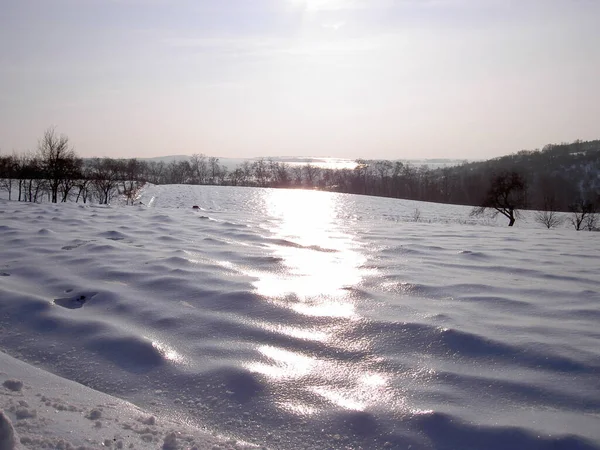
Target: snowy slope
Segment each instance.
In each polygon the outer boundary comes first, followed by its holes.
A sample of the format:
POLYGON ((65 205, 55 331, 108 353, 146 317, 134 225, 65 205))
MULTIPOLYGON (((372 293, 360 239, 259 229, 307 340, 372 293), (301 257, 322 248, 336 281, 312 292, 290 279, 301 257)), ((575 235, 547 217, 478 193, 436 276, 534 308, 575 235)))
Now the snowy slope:
POLYGON ((0 383, 13 379, 24 382, 0 387, 0 404, 26 448, 61 448, 74 447, 201 448, 255 445, 271 448, 556 449, 600 448, 600 335, 596 329, 600 311, 600 244, 595 233, 579 233, 566 229, 548 231, 527 219, 513 229, 472 221, 467 208, 317 192, 194 186, 149 186, 136 207, 0 203, 0 349, 0 383), (409 222, 417 207, 426 222, 409 222))
POLYGON ((54 375, 11 357, 0 352, 0 379, 3 388, 0 399, 0 404, 5 413, 5 427, 11 427, 12 440, 0 440, 0 449, 10 448, 11 441, 14 448, 54 448, 58 449, 81 448, 161 448, 165 450, 173 450, 179 448, 243 448, 243 443, 210 434, 205 431, 168 417, 158 417, 127 402, 91 389, 82 385, 54 375))

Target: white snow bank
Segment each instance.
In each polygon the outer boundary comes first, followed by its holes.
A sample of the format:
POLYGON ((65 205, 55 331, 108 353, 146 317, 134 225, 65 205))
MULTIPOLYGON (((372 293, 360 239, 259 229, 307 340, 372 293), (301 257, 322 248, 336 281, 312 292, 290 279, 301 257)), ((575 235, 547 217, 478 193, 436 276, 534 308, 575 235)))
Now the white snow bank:
POLYGON ((130 403, 57 376, 25 363, 0 352, 0 441, 0 450, 27 449, 91 449, 100 448, 131 449, 204 449, 208 448, 223 449, 246 447, 241 443, 213 436, 205 431, 165 417, 156 416, 130 403), (12 389, 16 385, 20 385, 21 389, 12 389))

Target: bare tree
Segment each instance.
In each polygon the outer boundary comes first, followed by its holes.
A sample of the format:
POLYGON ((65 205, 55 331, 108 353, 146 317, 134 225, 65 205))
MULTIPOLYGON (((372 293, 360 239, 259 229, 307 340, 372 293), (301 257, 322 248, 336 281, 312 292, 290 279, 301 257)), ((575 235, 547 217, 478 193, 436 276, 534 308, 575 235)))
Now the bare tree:
POLYGON ((368 161, 360 159, 356 160, 357 165, 354 169, 355 181, 354 186, 355 188, 353 193, 362 194, 367 194, 368 190, 368 185, 369 175, 371 167, 368 161))
POLYGON ((158 162, 154 161, 150 161, 147 165, 148 181, 152 183, 157 185, 165 183, 166 164, 162 161, 158 162))
POLYGON ((308 163, 302 167, 302 170, 305 175, 305 179, 307 183, 308 187, 314 187, 315 185, 320 172, 320 168, 309 163, 308 163))
POLYGON ((252 168, 254 173, 254 177, 259 187, 267 187, 269 179, 269 175, 270 175, 267 163, 263 158, 260 158, 252 164, 252 168))
POLYGON ((219 163, 219 158, 215 157, 209 157, 208 161, 209 175, 210 173, 209 180, 209 184, 214 185, 218 179, 219 179, 221 167, 219 163))
POLYGON ((172 161, 166 166, 165 183, 172 184, 181 184, 190 183, 193 177, 192 168, 187 160, 183 160, 177 161, 172 161))
POLYGON ((45 132, 38 145, 38 153, 41 160, 45 176, 48 181, 52 203, 57 203, 59 188, 63 180, 71 175, 70 171, 72 167, 74 158, 76 160, 76 155, 73 149, 69 147, 68 137, 64 135, 57 136, 54 128, 48 128, 45 132))
POLYGON ((379 177, 379 194, 384 195, 389 195, 390 191, 390 186, 389 182, 390 178, 390 174, 393 170, 393 166, 392 162, 385 160, 379 160, 375 162, 375 170, 379 177))
POLYGON ((43 164, 36 155, 30 153, 21 155, 19 159, 17 175, 19 179, 19 201, 32 202, 36 202, 41 201, 44 196, 48 191, 49 185, 44 175, 43 164))
POLYGON ((190 165, 192 172, 193 182, 200 184, 205 184, 207 171, 207 167, 206 156, 203 154, 193 154, 190 159, 190 165))
POLYGON ((82 170, 81 177, 77 181, 75 186, 78 190, 76 198, 76 204, 81 199, 85 205, 86 204, 90 194, 90 188, 92 184, 93 178, 92 170, 88 167, 84 167, 82 170))
POLYGON ((289 173, 289 169, 287 164, 283 162, 279 163, 280 162, 275 162, 272 166, 271 171, 272 169, 274 184, 277 187, 289 187, 291 180, 289 173))
POLYGON ((253 169, 251 163, 248 161, 244 161, 241 166, 241 168, 243 175, 241 181, 243 185, 247 185, 251 184, 252 177, 253 173, 253 169))
POLYGON ((589 231, 597 231, 598 229, 598 214, 596 213, 592 213, 587 216, 585 221, 584 224, 585 228, 589 231))
POLYGON ((240 168, 236 168, 236 169, 232 171, 229 175, 229 183, 233 186, 243 185, 244 183, 244 179, 245 179, 243 170, 240 168))
POLYGON ((401 176, 403 180, 403 183, 401 196, 405 198, 415 198, 418 190, 418 178, 417 169, 409 164, 405 164, 401 170, 401 176))
POLYGON ((536 222, 540 223, 545 226, 549 229, 556 227, 562 224, 564 220, 562 216, 558 212, 556 197, 553 192, 544 193, 543 208, 535 213, 535 218, 536 222))
POLYGON ((18 169, 18 157, 15 155, 11 156, 4 156, 0 157, 0 190, 6 190, 8 193, 8 197, 9 201, 12 200, 12 195, 13 181, 16 177, 18 169))
POLYGON ((479 207, 474 208, 471 215, 480 215, 485 214, 488 209, 493 210, 492 215, 502 214, 509 219, 509 226, 513 226, 518 215, 518 210, 527 206, 527 184, 525 179, 522 175, 515 171, 503 172, 493 177, 490 185, 479 207))
POLYGON ((225 185, 226 183, 227 176, 228 172, 228 170, 227 166, 223 164, 224 165, 220 165, 218 173, 218 183, 221 185, 225 185))
POLYGON ((117 191, 119 180, 119 173, 118 168, 114 160, 109 158, 94 158, 91 163, 91 167, 93 175, 93 184, 100 204, 109 204, 112 198, 117 191))
POLYGON ((302 168, 301 166, 291 166, 291 171, 294 183, 297 186, 302 186, 303 181, 302 168))
POLYGON ((119 176, 121 185, 119 190, 126 198, 126 205, 133 205, 136 196, 142 184, 144 184, 139 181, 141 169, 142 168, 140 163, 137 159, 133 158, 132 159, 119 161, 121 175, 119 176))
MULTIPOLYGON (((578 200, 570 205, 569 208, 572 214, 569 220, 577 231, 580 231, 584 222, 588 221, 590 216, 594 216, 596 211, 594 203, 588 200, 581 196, 578 200)), ((589 224, 593 227, 594 223, 589 224)))
POLYGON ((564 219, 560 216, 558 212, 549 210, 544 210, 535 212, 535 221, 545 226, 549 229, 555 228, 563 223, 564 219))
POLYGON ((82 176, 82 171, 83 161, 79 158, 75 158, 65 161, 64 173, 62 178, 60 182, 59 189, 62 194, 61 202, 66 202, 72 189, 77 185, 78 181, 82 176))
POLYGON ((420 222, 421 220, 421 211, 419 208, 415 208, 414 212, 413 210, 413 214, 412 218, 414 222, 420 222))

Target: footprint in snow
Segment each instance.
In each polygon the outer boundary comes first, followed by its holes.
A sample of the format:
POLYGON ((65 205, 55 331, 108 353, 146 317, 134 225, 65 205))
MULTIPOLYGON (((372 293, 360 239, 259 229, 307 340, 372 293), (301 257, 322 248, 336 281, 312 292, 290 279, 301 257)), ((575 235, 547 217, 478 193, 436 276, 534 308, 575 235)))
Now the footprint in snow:
POLYGON ((98 293, 86 293, 84 294, 78 294, 71 297, 62 298, 54 299, 54 303, 59 306, 69 309, 75 309, 82 308, 86 302, 92 299, 98 293))

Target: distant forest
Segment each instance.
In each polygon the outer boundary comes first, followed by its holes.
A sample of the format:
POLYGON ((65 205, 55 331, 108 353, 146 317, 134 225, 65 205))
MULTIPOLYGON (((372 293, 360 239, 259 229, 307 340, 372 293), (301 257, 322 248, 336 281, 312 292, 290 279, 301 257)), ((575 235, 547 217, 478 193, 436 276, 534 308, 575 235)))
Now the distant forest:
POLYGON ((21 201, 96 201, 107 204, 117 194, 125 195, 132 202, 139 187, 146 182, 157 184, 191 184, 315 189, 327 191, 476 206, 481 204, 483 195, 488 191, 493 177, 501 172, 516 172, 526 181, 526 208, 541 209, 552 199, 553 210, 569 211, 575 203, 583 200, 597 204, 600 194, 600 140, 549 145, 540 150, 525 151, 481 162, 469 162, 456 166, 433 169, 425 165, 416 166, 398 161, 360 159, 355 169, 324 169, 308 163, 304 165, 290 165, 270 159, 248 161, 231 170, 220 164, 219 158, 196 154, 187 159, 168 163, 135 159, 79 158, 64 135, 59 136, 50 128, 40 141, 37 151, 29 154, 0 156, 0 188, 9 192, 9 198, 21 201))

